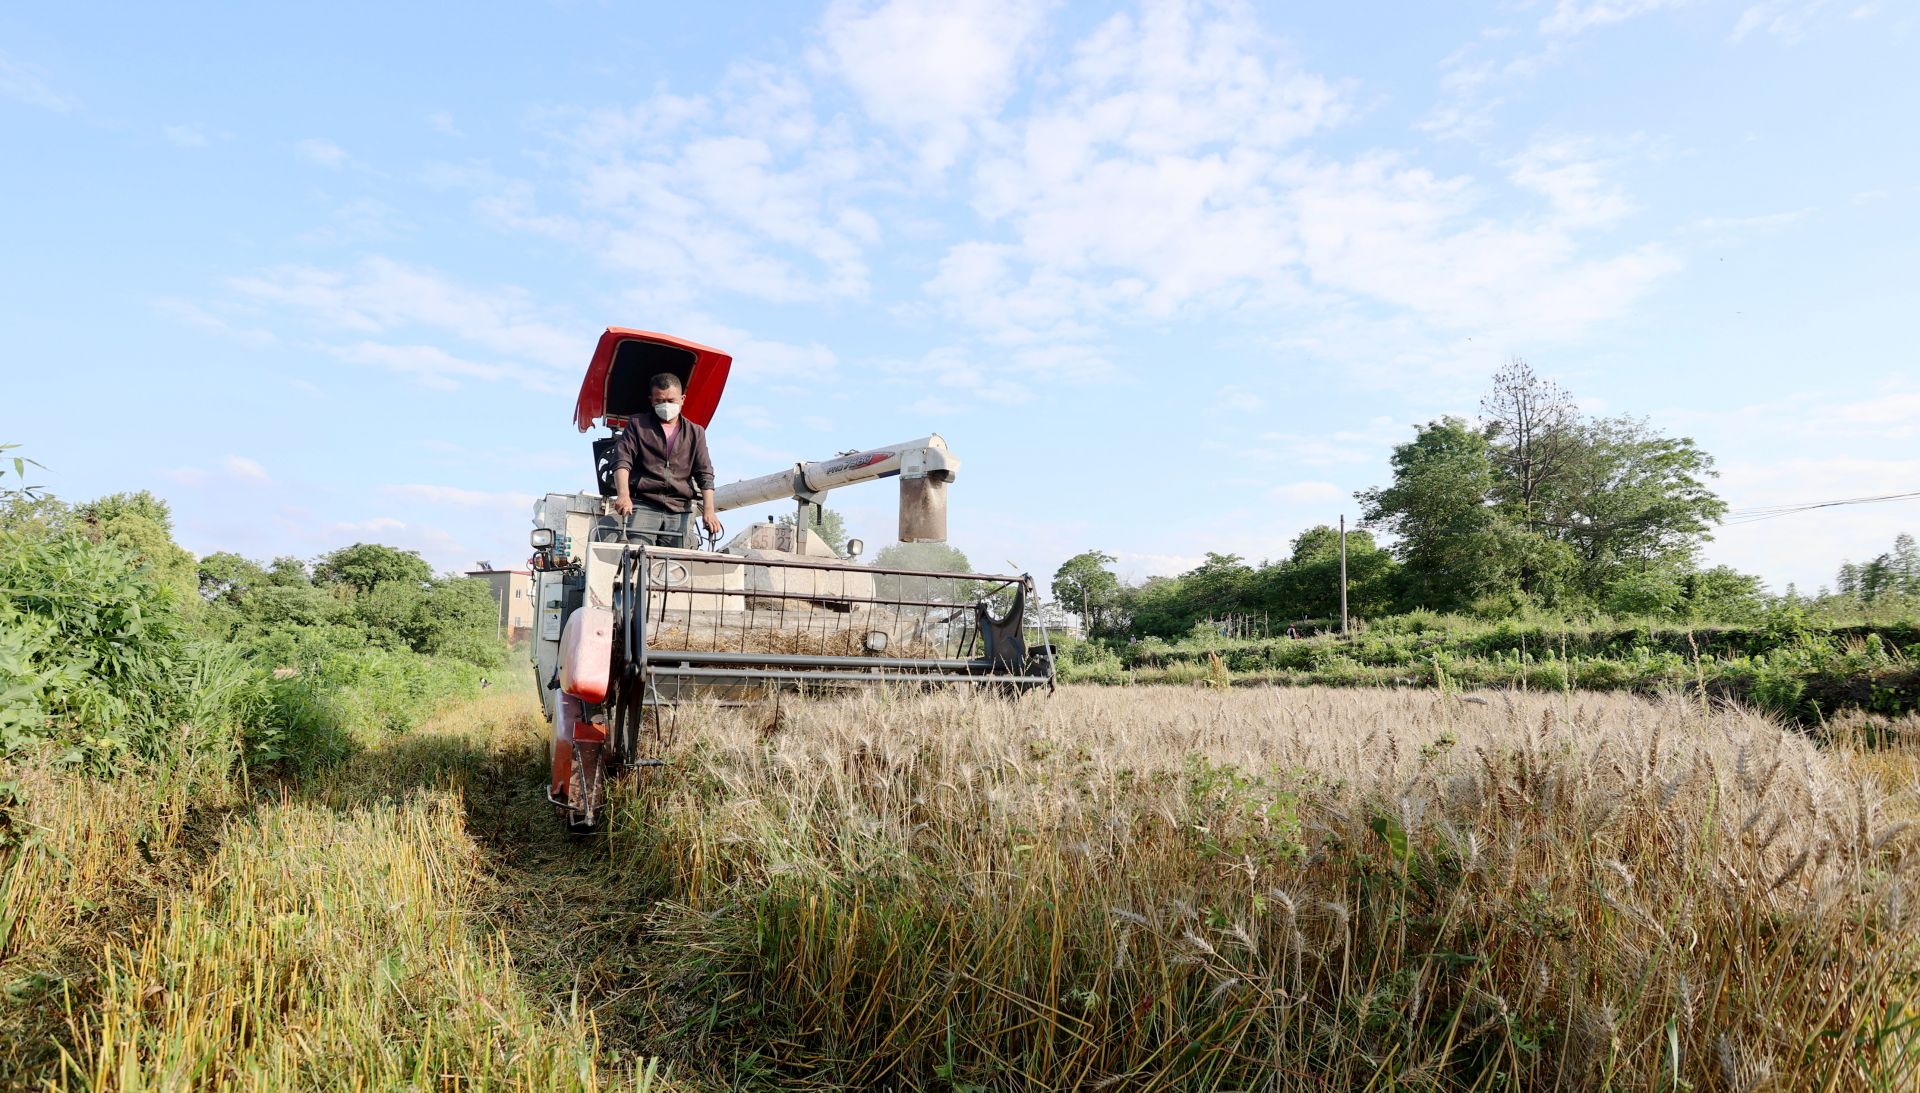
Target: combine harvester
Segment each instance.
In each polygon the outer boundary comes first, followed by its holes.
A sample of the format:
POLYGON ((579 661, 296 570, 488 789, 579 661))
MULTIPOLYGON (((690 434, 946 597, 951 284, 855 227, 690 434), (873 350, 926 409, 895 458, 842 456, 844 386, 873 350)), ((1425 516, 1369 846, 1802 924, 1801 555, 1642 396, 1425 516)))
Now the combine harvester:
MULTIPOLYGON (((1054 683, 1054 666, 1044 628, 1031 648, 1024 637, 1025 610, 1036 594, 1032 577, 877 567, 843 559, 808 528, 808 514, 833 489, 886 478, 899 479, 899 540, 908 544, 945 541, 947 492, 960 464, 938 434, 812 462, 716 488, 716 508, 724 512, 794 500, 794 523, 757 522, 716 549, 676 549, 629 541, 613 505, 613 441, 630 416, 650 412, 650 378, 672 372, 684 384, 683 417, 705 427, 713 418, 732 363, 729 354, 671 336, 612 327, 601 337, 580 390, 573 421, 583 433, 599 422, 616 433, 593 442, 598 492, 548 494, 535 505, 531 566, 537 615, 533 658, 551 731, 549 799, 572 830, 591 830, 603 807, 605 778, 622 770, 662 764, 664 712, 687 701, 753 702, 782 689, 812 695, 864 685, 991 687, 1013 694, 1054 683)), ((845 552, 857 560, 863 544, 851 539, 845 552)))

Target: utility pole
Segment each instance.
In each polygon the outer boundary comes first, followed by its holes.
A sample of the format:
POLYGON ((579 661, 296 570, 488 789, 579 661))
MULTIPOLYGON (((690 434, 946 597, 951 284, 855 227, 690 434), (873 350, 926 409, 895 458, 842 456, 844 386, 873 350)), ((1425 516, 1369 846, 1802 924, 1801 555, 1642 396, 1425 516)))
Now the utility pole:
POLYGON ((1340 519, 1340 597, 1341 631, 1343 637, 1349 634, 1348 609, 1347 550, 1346 546, 1347 538, 1345 519, 1343 514, 1340 519))

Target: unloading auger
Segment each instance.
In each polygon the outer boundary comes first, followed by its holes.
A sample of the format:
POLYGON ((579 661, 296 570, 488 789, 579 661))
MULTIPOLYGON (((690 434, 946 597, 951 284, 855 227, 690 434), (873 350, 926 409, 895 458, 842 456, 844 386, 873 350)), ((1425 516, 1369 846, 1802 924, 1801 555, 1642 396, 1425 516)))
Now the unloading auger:
POLYGON ((663 765, 665 711, 689 700, 752 703, 779 689, 817 696, 859 686, 990 687, 1011 695, 1054 684, 1054 657, 1043 626, 1029 641, 1025 613, 1036 592, 1032 577, 862 565, 860 541, 848 542, 844 559, 809 529, 808 511, 834 489, 886 478, 898 478, 900 542, 945 542, 948 489, 960 463, 938 434, 813 462, 716 488, 715 507, 723 512, 793 500, 799 508, 793 523, 757 522, 715 549, 668 548, 630 540, 613 507, 613 442, 631 414, 648 412, 650 378, 671 372, 683 382, 683 417, 706 427, 716 410, 732 362, 729 355, 707 346, 647 331, 611 327, 601 337, 580 390, 573 420, 582 433, 601 423, 615 434, 593 441, 597 491, 548 494, 535 504, 531 567, 537 614, 532 656, 551 730, 549 798, 571 829, 592 829, 603 807, 605 778, 624 770, 663 765))

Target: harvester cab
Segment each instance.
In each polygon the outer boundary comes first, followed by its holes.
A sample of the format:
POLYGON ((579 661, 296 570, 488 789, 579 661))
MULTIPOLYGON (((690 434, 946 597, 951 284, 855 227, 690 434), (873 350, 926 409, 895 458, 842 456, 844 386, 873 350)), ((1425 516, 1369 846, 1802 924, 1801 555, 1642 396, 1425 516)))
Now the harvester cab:
POLYGON ((809 513, 834 489, 887 478, 899 479, 899 541, 938 544, 946 539, 947 492, 960 463, 938 434, 791 467, 717 487, 714 507, 724 512, 791 502, 797 506, 791 523, 762 519, 711 550, 633 540, 613 508, 612 449, 630 416, 649 412, 651 378, 666 371, 682 379, 684 418, 706 427, 717 410, 732 358, 720 350, 649 331, 609 328, 598 342, 575 405, 574 422, 583 433, 600 424, 614 433, 593 441, 595 491, 547 494, 535 504, 531 567, 537 615, 531 653, 551 732, 549 798, 571 829, 592 829, 603 809, 605 780, 623 771, 663 765, 673 707, 695 700, 751 704, 779 691, 816 697, 860 686, 989 687, 1014 695, 1054 684, 1053 654, 1043 626, 1029 632, 1025 611, 1036 595, 1032 577, 860 564, 861 543, 827 544, 810 527, 809 513))

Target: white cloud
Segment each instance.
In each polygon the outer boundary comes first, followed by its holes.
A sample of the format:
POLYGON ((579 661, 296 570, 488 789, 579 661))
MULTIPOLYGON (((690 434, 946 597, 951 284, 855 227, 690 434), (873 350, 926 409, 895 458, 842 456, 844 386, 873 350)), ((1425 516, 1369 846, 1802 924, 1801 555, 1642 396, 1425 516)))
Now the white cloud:
POLYGON ((272 332, 239 326, 199 305, 187 300, 170 297, 162 297, 152 301, 150 306, 156 313, 173 319, 181 323, 234 339, 248 345, 261 346, 273 344, 276 340, 272 332))
POLYGON ((1559 0, 1554 9, 1540 24, 1540 32, 1549 35, 1575 35, 1590 30, 1626 21, 1635 17, 1678 5, 1686 0, 1559 0))
POLYGON ((1682 231, 1695 234, 1726 235, 1765 230, 1785 226, 1805 220, 1814 210, 1802 209, 1787 212, 1727 217, 1708 217, 1697 219, 1683 226, 1682 231))
POLYGON ((1517 186, 1537 192, 1549 199, 1557 222, 1571 228, 1597 227, 1613 223, 1633 210, 1631 204, 1618 189, 1603 177, 1604 162, 1592 157, 1591 142, 1575 138, 1538 138, 1510 162, 1512 180, 1517 186))
POLYGON ((902 409, 906 415, 916 415, 925 420, 950 420, 962 413, 962 407, 954 400, 935 395, 928 395, 909 403, 902 409))
POLYGON ((1265 410, 1267 406, 1266 399, 1248 386, 1240 384, 1230 384, 1221 388, 1217 394, 1216 403, 1222 409, 1230 412, 1257 413, 1265 410))
POLYGON ((677 315, 674 326, 675 332, 693 341, 724 348, 735 360, 729 378, 737 377, 749 383, 777 380, 816 382, 824 380, 836 373, 838 359, 833 351, 817 343, 800 345, 762 338, 698 312, 677 315))
POLYGON ((631 291, 645 294, 660 309, 689 306, 706 290, 723 290, 779 303, 865 296, 870 287, 865 252, 880 240, 879 220, 860 205, 867 193, 890 182, 869 170, 865 150, 844 118, 819 116, 809 88, 792 75, 761 64, 730 68, 716 95, 687 97, 662 92, 628 109, 561 113, 550 118, 559 145, 552 190, 577 203, 577 213, 555 213, 541 208, 538 189, 523 180, 492 182, 479 207, 503 225, 567 239, 633 279, 631 291))
POLYGON ((1294 65, 1284 47, 1238 6, 1150 2, 1139 15, 1113 16, 1081 42, 1059 84, 1038 88, 1031 116, 999 128, 977 167, 974 204, 987 224, 1004 232, 952 244, 923 288, 946 314, 989 341, 1041 349, 1067 345, 1097 357, 1101 326, 1201 313, 1299 313, 1313 323, 1344 308, 1368 308, 1372 322, 1411 312, 1429 344, 1466 332, 1496 332, 1522 343, 1568 338, 1627 313, 1648 288, 1679 265, 1673 254, 1651 243, 1609 254, 1591 254, 1579 233, 1615 225, 1633 208, 1588 140, 1567 136, 1538 139, 1507 163, 1512 184, 1547 198, 1544 214, 1501 215, 1493 212, 1493 191, 1474 177, 1441 175, 1403 156, 1377 151, 1345 162, 1296 149, 1304 138, 1340 122, 1349 111, 1339 87, 1294 65))
POLYGON ((385 241, 411 231, 413 227, 395 208, 385 202, 371 198, 359 198, 337 206, 331 213, 329 224, 302 234, 298 240, 309 245, 332 246, 350 242, 385 241))
POLYGON ((409 526, 404 521, 390 517, 376 517, 361 521, 344 522, 333 525, 340 530, 360 534, 374 534, 405 529, 409 526))
POLYGON ((1135 279, 1114 285, 1114 298, 1130 298, 1163 315, 1190 298, 1248 278, 1268 278, 1288 261, 1287 223, 1266 182, 1279 152, 1338 119, 1345 109, 1333 85, 1294 66, 1280 43, 1264 33, 1246 9, 1152 2, 1138 16, 1114 15, 1077 46, 1061 88, 997 144, 978 169, 974 204, 985 217, 1014 227, 1022 257, 1044 269, 1070 273, 1103 267, 1135 279))
POLYGON ((487 491, 433 484, 395 484, 382 487, 382 492, 393 497, 436 505, 474 509, 510 510, 521 513, 530 513, 537 498, 532 494, 509 491, 487 491))
POLYGON ((774 417, 764 406, 749 404, 738 404, 729 402, 725 406, 724 412, 730 429, 735 430, 763 431, 775 428, 776 424, 774 417))
POLYGON ((1360 429, 1337 429, 1330 433, 1323 432, 1318 423, 1292 431, 1273 431, 1263 434, 1264 446, 1243 448, 1243 453, 1260 461, 1319 466, 1354 464, 1382 465, 1390 447, 1411 440, 1412 431, 1409 426, 1390 417, 1376 416, 1360 429))
POLYGON ((309 542, 316 551, 338 548, 342 540, 366 538, 395 548, 418 551, 439 573, 457 573, 473 567, 475 555, 464 542, 438 523, 410 522, 386 515, 324 524, 313 523, 311 513, 289 508, 278 513, 278 521, 286 538, 309 542))
MULTIPOLYGON (((326 334, 375 334, 410 331, 470 343, 503 356, 570 372, 582 368, 591 350, 590 330, 561 325, 523 289, 509 286, 482 289, 461 285, 435 271, 375 256, 343 271, 291 265, 232 279, 229 285, 242 296, 257 303, 276 304, 319 325, 326 334)), ((448 372, 481 376, 481 372, 449 360, 448 372)))
POLYGON ((54 90, 45 80, 40 69, 11 59, 0 52, 0 97, 58 113, 70 113, 80 106, 77 99, 54 90))
MULTIPOLYGON (((1720 408, 1664 411, 1653 416, 1657 424, 1693 435, 1705 450, 1719 454, 1721 475, 1712 486, 1738 516, 1742 510, 1920 490, 1920 459, 1908 458, 1920 436, 1920 390, 1903 377, 1870 390, 1794 392, 1766 402, 1720 408)), ((1719 528, 1705 550, 1708 560, 1766 576, 1777 592, 1792 580, 1806 593, 1831 580, 1842 559, 1861 560, 1887 548, 1895 534, 1920 531, 1920 503, 1903 501, 1852 507, 1830 508, 1719 528)), ((1911 361, 1894 361, 1895 375, 1912 373, 1911 361)))
MULTIPOLYGON (((1023 380, 1029 370, 1016 361, 974 355, 959 347, 943 346, 928 351, 919 358, 883 360, 877 363, 877 369, 891 378, 893 383, 915 389, 938 388, 951 392, 960 392, 979 400, 1004 405, 1019 405, 1034 398, 1034 390, 1023 380)), ((965 404, 955 399, 929 396, 916 403, 914 409, 929 412, 939 409, 953 413, 959 412, 965 404)))
POLYGON ((351 165, 354 161, 352 156, 344 149, 331 141, 317 138, 308 138, 295 143, 294 149, 301 158, 324 168, 335 170, 351 165))
POLYGON ((1321 481, 1303 481, 1284 484, 1274 487, 1268 491, 1270 496, 1285 503, 1305 505, 1336 500, 1346 496, 1346 492, 1333 483, 1321 481))
POLYGON ((217 464, 231 477, 242 480, 259 483, 268 483, 273 481, 262 465, 256 461, 242 456, 230 454, 218 459, 217 464))
POLYGON ((1042 28, 1048 5, 1024 0, 885 0, 876 4, 861 0, 835 0, 822 18, 820 63, 856 91, 870 117, 917 140, 921 161, 932 170, 944 170, 954 162, 979 124, 997 115, 1013 91, 1019 64, 1042 28))
MULTIPOLYGON (((1730 35, 1737 42, 1756 32, 1767 34, 1786 44, 1794 44, 1800 41, 1811 27, 1824 16, 1847 9, 1849 5, 1833 0, 1765 0, 1745 8, 1730 35)), ((1858 5, 1845 12, 1855 20, 1870 17, 1878 11, 1873 5, 1858 5)))
POLYGON ((1314 167, 1304 172, 1293 199, 1297 209, 1303 262, 1317 284, 1409 309, 1442 330, 1500 329, 1519 341, 1568 338, 1625 313, 1652 284, 1678 267, 1677 258, 1655 243, 1607 257, 1584 258, 1566 223, 1505 222, 1478 214, 1472 185, 1464 178, 1445 179, 1387 157, 1371 157, 1351 165, 1314 167))
POLYGON ((168 142, 182 148, 203 148, 209 146, 216 139, 223 140, 229 138, 231 134, 210 132, 204 125, 197 123, 181 125, 167 125, 162 128, 162 134, 168 142))
POLYGON ((1487 27, 1473 40, 1441 61, 1441 98, 1418 125, 1421 130, 1446 139, 1481 140, 1494 129, 1494 113, 1518 89, 1577 52, 1581 34, 1683 4, 1689 0, 1558 0, 1552 11, 1535 26, 1532 33, 1513 26, 1487 27))
MULTIPOLYGON (((1908 380, 1895 380, 1870 391, 1801 391, 1773 401, 1721 408, 1665 411, 1658 418, 1706 436, 1720 435, 1732 439, 1769 436, 1785 450, 1804 450, 1823 447, 1839 436, 1870 449, 1893 450, 1920 436, 1920 390, 1908 380)), ((1917 362, 1896 360, 1890 366, 1912 370, 1917 362)))
POLYGON ((363 340, 352 344, 329 347, 329 352, 345 361, 377 366, 411 377, 430 389, 451 390, 458 388, 460 379, 491 381, 514 379, 533 385, 537 377, 523 369, 505 365, 476 363, 456 356, 439 347, 430 345, 397 345, 363 340))
POLYGON ((464 135, 456 126, 452 115, 446 111, 437 111, 428 115, 426 119, 429 126, 437 132, 450 136, 459 137, 464 135))
POLYGON ((1138 581, 1150 576, 1176 576, 1196 568, 1205 563, 1204 555, 1124 551, 1114 551, 1116 574, 1128 581, 1138 581))
POLYGON ((193 466, 163 469, 157 472, 160 477, 168 481, 191 488, 198 488, 207 485, 217 475, 232 482, 257 485, 271 484, 273 480, 261 464, 252 459, 234 454, 229 454, 213 460, 210 466, 193 466))

